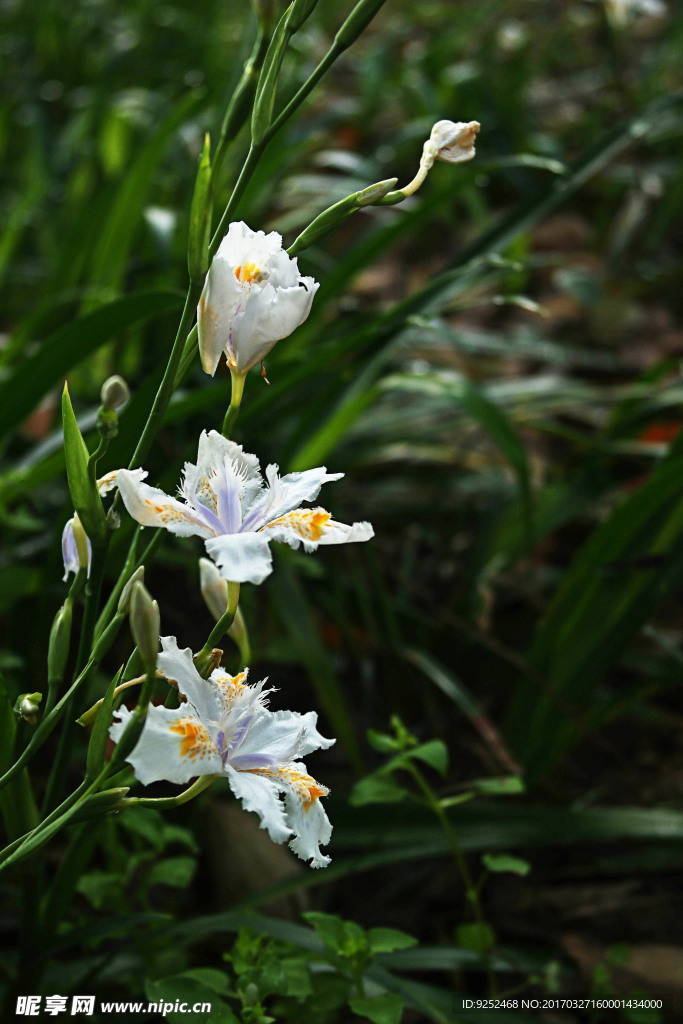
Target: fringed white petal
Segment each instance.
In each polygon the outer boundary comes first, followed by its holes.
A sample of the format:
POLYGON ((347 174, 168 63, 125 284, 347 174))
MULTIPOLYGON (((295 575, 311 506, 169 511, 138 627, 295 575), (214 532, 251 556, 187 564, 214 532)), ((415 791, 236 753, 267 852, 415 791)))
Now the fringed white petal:
POLYGON ((327 749, 333 745, 336 740, 323 737, 317 730, 317 713, 312 711, 305 714, 282 710, 268 713, 254 721, 239 749, 239 757, 261 754, 266 754, 280 764, 289 762, 318 749, 327 749))
POLYGON ((267 537, 262 533, 240 533, 216 537, 206 540, 205 545, 207 552, 219 568, 221 576, 229 581, 240 583, 248 582, 259 584, 272 572, 272 558, 267 537))
POLYGON ((332 834, 332 827, 320 799, 316 799, 307 809, 293 792, 287 790, 285 797, 287 812, 287 821, 295 833, 294 837, 289 843, 290 848, 301 860, 310 861, 311 868, 323 868, 330 864, 331 858, 320 851, 320 847, 328 844, 332 834))
MULTIPOLYGON (((113 470, 106 474, 97 481, 97 485, 100 496, 104 496, 118 487, 118 475, 122 470, 113 470)), ((145 479, 148 475, 147 471, 140 468, 130 470, 126 470, 130 477, 135 479, 139 482, 145 479)))
POLYGON ((204 722, 218 720, 222 706, 217 694, 211 685, 199 675, 194 663, 191 648, 179 649, 176 638, 172 636, 160 637, 162 650, 157 659, 157 666, 167 679, 175 681, 181 694, 187 698, 188 704, 204 722))
MULTIPOLYGON (((137 779, 144 785, 164 780, 183 785, 199 775, 217 774, 222 771, 221 757, 206 728, 197 717, 182 708, 172 709, 150 706, 142 732, 136 746, 126 759, 132 765, 137 779)), ((115 719, 108 734, 116 743, 120 740, 131 714, 125 707, 115 713, 115 719)))
POLYGON ((151 487, 139 480, 133 471, 119 470, 117 476, 118 487, 125 506, 131 516, 139 523, 144 526, 162 527, 179 536, 188 536, 197 535, 205 538, 212 535, 212 531, 199 514, 174 498, 170 497, 158 488, 151 487))
POLYGON ((235 316, 232 328, 232 345, 238 372, 245 372, 265 358, 277 341, 287 337, 308 318, 318 285, 312 278, 302 278, 291 287, 276 287, 270 280, 259 289, 253 286, 249 299, 235 316))
POLYGON ((271 464, 266 469, 267 488, 255 502, 247 521, 245 516, 245 528, 249 522, 251 528, 255 529, 299 507, 303 502, 316 500, 323 484, 344 478, 344 473, 328 473, 326 467, 319 467, 300 472, 296 472, 280 477, 277 465, 271 464))
POLYGON ((262 531, 272 540, 286 543, 295 549, 302 544, 306 551, 312 552, 320 545, 341 544, 367 541, 375 535, 371 523, 359 522, 349 525, 332 520, 329 514, 323 509, 296 509, 263 526, 262 531))
POLYGON ((213 376, 223 351, 227 352, 229 361, 232 353, 231 332, 234 318, 244 298, 241 285, 235 276, 234 267, 220 255, 220 250, 209 269, 197 309, 198 342, 201 361, 204 371, 213 376))
POLYGON ((292 831, 287 822, 284 805, 279 795, 281 787, 267 776, 250 772, 238 772, 228 764, 224 768, 234 795, 240 800, 245 810, 254 812, 259 816, 261 828, 266 829, 271 839, 276 843, 283 843, 291 837, 292 831))

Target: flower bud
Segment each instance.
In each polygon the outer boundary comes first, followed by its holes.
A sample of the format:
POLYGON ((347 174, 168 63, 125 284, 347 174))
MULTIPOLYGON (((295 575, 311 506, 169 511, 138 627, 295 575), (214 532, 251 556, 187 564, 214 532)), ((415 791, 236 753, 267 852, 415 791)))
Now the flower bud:
POLYGON ((70 573, 76 575, 83 567, 89 575, 91 554, 91 547, 88 539, 77 515, 74 515, 65 525, 62 535, 62 553, 65 572, 63 580, 67 580, 70 573))
POLYGON ((209 249, 213 201, 211 184, 212 178, 212 171, 210 157, 210 137, 206 133, 203 149, 198 168, 191 208, 188 241, 188 268, 191 280, 197 285, 201 287, 209 265, 209 249))
POLYGON ((292 34, 298 30, 308 18, 318 3, 318 0, 294 0, 288 24, 289 30, 292 34))
POLYGON ((117 608, 117 614, 122 615, 129 614, 130 610, 132 592, 134 587, 137 582, 144 583, 145 566, 139 566, 131 576, 125 585, 120 596, 117 608))
POLYGON ((142 582, 136 581, 131 591, 130 606, 130 621, 132 634, 141 656, 146 667, 155 666, 158 651, 159 641, 160 619, 158 604, 154 601, 142 582))
POLYGON ((76 548, 80 568, 89 568, 90 553, 87 536, 83 527, 77 514, 71 519, 73 536, 76 548))
POLYGON ((37 692, 33 693, 26 693, 19 695, 14 707, 15 714, 20 718, 34 726, 37 722, 37 714, 39 710, 39 706, 42 701, 43 697, 42 693, 37 692))
POLYGON ((72 600, 67 600, 57 613, 54 619, 50 634, 47 660, 48 672, 48 684, 60 682, 63 678, 69 653, 72 621, 72 600))
POLYGON ((200 558, 199 562, 200 572, 200 589, 206 605, 217 622, 226 612, 228 600, 228 582, 222 578, 214 562, 206 558, 200 558))
POLYGON ((114 410, 120 408, 128 399, 130 395, 129 389, 124 379, 119 375, 116 374, 109 377, 103 384, 101 390, 101 401, 102 407, 108 410, 114 410))

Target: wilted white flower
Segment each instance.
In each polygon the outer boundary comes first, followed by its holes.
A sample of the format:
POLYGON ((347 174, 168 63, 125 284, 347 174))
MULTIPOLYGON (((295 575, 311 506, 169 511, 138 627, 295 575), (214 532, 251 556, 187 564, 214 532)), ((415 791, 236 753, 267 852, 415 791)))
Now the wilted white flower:
POLYGON ((480 129, 480 124, 475 121, 465 123, 442 120, 434 124, 429 137, 425 142, 418 172, 413 180, 399 191, 406 197, 412 194, 421 186, 436 159, 451 163, 466 162, 475 156, 475 139, 480 129))
MULTIPOLYGON (((181 785, 198 776, 226 776, 231 789, 246 810, 254 811, 275 843, 289 842, 290 848, 313 867, 324 867, 331 861, 318 848, 328 843, 333 830, 319 799, 330 791, 313 779, 300 759, 315 750, 328 748, 335 742, 321 736, 317 729, 317 716, 313 711, 303 715, 287 711, 270 712, 266 706, 265 680, 253 685, 246 684, 246 671, 234 677, 216 669, 207 681, 198 674, 190 648, 179 650, 175 637, 162 637, 157 666, 168 679, 175 681, 185 700, 177 710, 150 705, 140 738, 127 759, 144 786, 163 779, 181 785)), ((132 714, 124 706, 116 712, 109 736, 118 743, 132 714)))
MULTIPOLYGON (((91 543, 76 515, 65 523, 62 535, 62 550, 65 573, 63 577, 64 582, 68 579, 70 573, 77 574, 87 550, 87 572, 89 577, 92 553, 91 543)), ((117 477, 120 470, 116 470, 108 473, 97 481, 98 491, 102 497, 117 487, 117 477)), ((147 476, 147 472, 140 469, 126 472, 140 481, 147 476)))
POLYGON ((322 508, 300 509, 302 502, 315 500, 323 483, 340 479, 344 474, 328 474, 325 467, 279 476, 277 465, 267 466, 265 487, 257 457, 215 431, 203 431, 199 440, 197 465, 186 463, 179 492, 182 502, 142 482, 135 472, 119 471, 116 481, 128 513, 143 526, 163 527, 179 536, 199 536, 204 539, 207 552, 217 565, 223 578, 234 583, 261 583, 272 571, 271 541, 282 541, 295 548, 303 544, 305 550, 313 552, 318 546, 369 540, 375 534, 369 522, 357 522, 350 526, 336 521, 322 508))
POLYGON ((308 317, 318 284, 313 278, 300 275, 296 259, 291 259, 282 248, 282 236, 276 232, 252 231, 244 222, 233 222, 223 239, 211 264, 198 306, 198 331, 200 356, 204 372, 213 375, 223 351, 231 371, 242 374, 263 360, 276 342, 288 336, 308 317))

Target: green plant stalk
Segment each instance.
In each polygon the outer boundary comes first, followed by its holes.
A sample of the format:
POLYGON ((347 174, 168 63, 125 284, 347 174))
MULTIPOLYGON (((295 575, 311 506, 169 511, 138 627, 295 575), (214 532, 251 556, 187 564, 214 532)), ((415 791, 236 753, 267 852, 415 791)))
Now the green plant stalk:
MULTIPOLYGON (((329 50, 308 78, 271 124, 260 143, 251 146, 237 181, 210 245, 209 250, 210 260, 214 257, 242 196, 266 146, 308 96, 337 59, 355 40, 365 26, 364 24, 355 35, 346 36, 342 34, 343 30, 351 21, 356 10, 364 5, 361 0, 335 37, 329 50)), ((383 5, 378 3, 376 9, 383 5)))
POLYGON ((246 373, 239 373, 231 368, 231 401, 225 416, 222 427, 222 433, 224 437, 229 439, 238 417, 243 393, 246 373))
MULTIPOLYGON (((97 547, 93 546, 90 574, 86 587, 86 601, 74 676, 78 677, 92 648, 102 586, 108 543, 97 547)), ((72 748, 72 737, 73 723, 71 719, 73 699, 70 699, 65 707, 66 720, 60 736, 54 760, 51 767, 43 803, 43 814, 51 808, 64 781, 72 748)))
POLYGON ((226 111, 212 165, 212 181, 217 181, 227 151, 248 118, 255 93, 260 71, 268 48, 269 38, 263 30, 259 30, 251 55, 244 65, 244 70, 226 111))
POLYGON ((97 464, 106 452, 109 446, 110 440, 109 438, 101 437, 97 448, 90 456, 88 463, 88 472, 94 484, 96 484, 97 476, 97 464))
MULTIPOLYGON (((139 467, 145 459, 162 421, 172 395, 176 376, 187 338, 196 314, 196 309, 202 288, 202 282, 194 282, 189 285, 181 318, 168 362, 161 382, 144 428, 128 467, 132 469, 139 467)), ((119 498, 117 493, 115 505, 119 498)))
POLYGON ((232 624, 236 614, 239 600, 240 584, 228 581, 228 603, 226 612, 218 621, 211 632, 205 644, 195 658, 195 664, 200 675, 206 677, 212 663, 212 653, 217 644, 220 643, 232 624))
MULTIPOLYGON (((404 766, 411 774, 424 796, 427 804, 439 821, 450 846, 462 881, 465 888, 466 898, 472 909, 477 924, 486 926, 487 922, 482 908, 478 889, 473 880, 466 858, 446 813, 438 798, 420 770, 410 759, 404 766)), ((497 992, 497 985, 494 973, 492 969, 490 954, 488 950, 485 955, 490 992, 493 997, 497 992)))
POLYGON ((206 789, 221 776, 217 775, 201 775, 188 788, 175 797, 161 798, 133 797, 125 797, 113 806, 112 810, 123 810, 132 806, 156 808, 160 810, 179 806, 190 801, 206 789))

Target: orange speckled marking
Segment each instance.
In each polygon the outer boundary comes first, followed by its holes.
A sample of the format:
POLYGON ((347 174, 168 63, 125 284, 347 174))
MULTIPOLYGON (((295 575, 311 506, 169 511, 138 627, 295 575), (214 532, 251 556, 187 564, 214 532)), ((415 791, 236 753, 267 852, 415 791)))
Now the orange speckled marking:
POLYGON ((281 781, 293 794, 297 796, 303 807, 304 811, 308 812, 316 799, 329 793, 329 789, 319 784, 311 776, 300 770, 295 765, 291 764, 275 768, 266 768, 252 769, 253 773, 265 775, 276 781, 281 781))
POLYGON ((253 262, 249 262, 237 267, 234 272, 237 279, 242 284, 246 283, 250 284, 259 279, 261 272, 260 268, 256 266, 253 262))
POLYGON ((181 736, 180 752, 183 757, 188 757, 193 761, 197 759, 203 759, 215 751, 215 747, 211 740, 207 730, 203 724, 193 717, 178 718, 170 727, 171 731, 181 736))
POLYGON ((233 678, 228 674, 212 678, 212 681, 218 688, 227 708, 248 688, 243 682, 245 673, 241 672, 233 678))
POLYGON ((314 509, 303 509, 293 510, 265 525, 262 529, 278 526, 283 526, 291 529, 305 540, 314 541, 320 540, 324 527, 331 518, 331 514, 321 508, 314 509))

